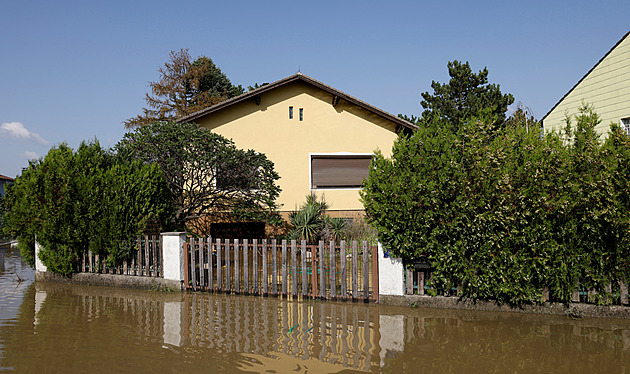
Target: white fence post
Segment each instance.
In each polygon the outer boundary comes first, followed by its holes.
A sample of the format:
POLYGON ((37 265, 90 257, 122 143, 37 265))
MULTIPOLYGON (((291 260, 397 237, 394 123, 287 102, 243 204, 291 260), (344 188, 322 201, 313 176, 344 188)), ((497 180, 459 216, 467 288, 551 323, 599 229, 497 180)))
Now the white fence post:
POLYGON ((165 279, 173 280, 177 281, 184 282, 184 251, 183 249, 186 238, 186 232, 167 232, 165 233, 161 233, 163 246, 163 264, 164 268, 163 273, 165 279))
POLYGON ((404 295, 404 269, 401 257, 397 258, 385 257, 385 253, 380 241, 378 244, 378 252, 379 284, 379 295, 396 295, 400 296, 404 295))
POLYGON ((35 268, 37 272, 47 272, 47 266, 46 266, 42 263, 40 259, 39 254, 41 247, 37 241, 35 241, 35 268))

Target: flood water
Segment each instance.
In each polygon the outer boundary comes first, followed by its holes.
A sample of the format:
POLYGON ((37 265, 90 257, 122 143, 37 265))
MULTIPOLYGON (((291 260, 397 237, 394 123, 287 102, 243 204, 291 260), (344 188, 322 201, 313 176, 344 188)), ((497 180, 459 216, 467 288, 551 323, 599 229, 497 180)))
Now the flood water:
POLYGON ((567 317, 427 309, 337 302, 295 301, 268 298, 198 293, 173 293, 51 283, 33 282, 33 271, 23 264, 17 253, 9 250, 6 254, 4 270, 0 270, 0 369, 22 373, 68 372, 112 373, 125 372, 182 373, 250 372, 255 373, 348 373, 352 372, 423 373, 630 373, 630 321, 607 319, 571 319, 567 317))

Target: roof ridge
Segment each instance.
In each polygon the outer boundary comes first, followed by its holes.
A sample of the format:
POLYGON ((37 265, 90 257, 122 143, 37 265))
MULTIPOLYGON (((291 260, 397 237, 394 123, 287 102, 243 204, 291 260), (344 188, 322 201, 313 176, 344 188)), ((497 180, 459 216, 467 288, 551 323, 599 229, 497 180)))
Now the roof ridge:
POLYGON ((192 121, 205 115, 245 100, 288 83, 298 80, 305 82, 341 98, 347 101, 399 124, 412 130, 417 129, 417 125, 403 119, 333 87, 317 80, 301 72, 296 73, 268 84, 264 85, 235 97, 229 99, 177 119, 176 122, 181 123, 192 121))

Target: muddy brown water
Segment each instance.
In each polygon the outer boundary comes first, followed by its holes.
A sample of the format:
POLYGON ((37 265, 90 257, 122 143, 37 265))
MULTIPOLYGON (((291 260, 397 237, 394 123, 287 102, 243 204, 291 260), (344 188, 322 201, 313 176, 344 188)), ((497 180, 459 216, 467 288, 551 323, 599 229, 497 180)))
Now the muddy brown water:
POLYGON ((569 317, 428 309, 350 303, 290 301, 272 298, 196 293, 171 293, 41 282, 33 282, 33 271, 25 265, 15 251, 8 250, 5 257, 5 269, 0 271, 0 370, 22 373, 183 373, 251 372, 256 373, 348 373, 352 372, 421 373, 630 373, 630 321, 609 319, 573 319, 569 317))

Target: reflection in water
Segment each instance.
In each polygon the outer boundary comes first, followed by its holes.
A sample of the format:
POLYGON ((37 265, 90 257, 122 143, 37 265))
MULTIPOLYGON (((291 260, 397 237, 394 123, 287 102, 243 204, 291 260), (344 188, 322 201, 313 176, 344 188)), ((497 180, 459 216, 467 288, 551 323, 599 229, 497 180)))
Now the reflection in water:
POLYGON ((5 271, 0 273, 0 367, 21 372, 185 372, 308 372, 312 373, 363 372, 421 372, 436 373, 469 372, 630 372, 630 321, 603 319, 572 320, 565 317, 403 308, 347 303, 317 302, 297 302, 277 299, 201 293, 166 293, 124 289, 32 282, 32 272, 15 256, 8 256, 5 271))

